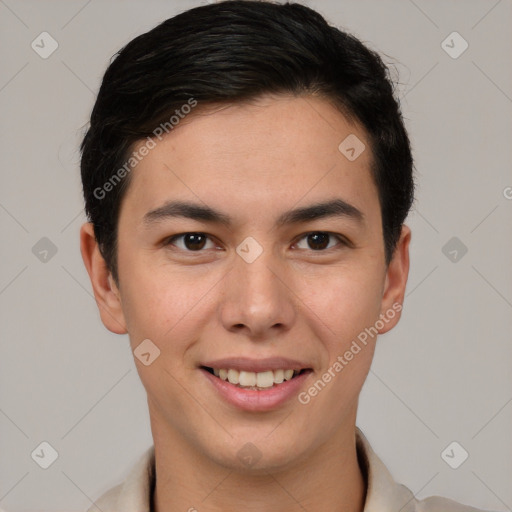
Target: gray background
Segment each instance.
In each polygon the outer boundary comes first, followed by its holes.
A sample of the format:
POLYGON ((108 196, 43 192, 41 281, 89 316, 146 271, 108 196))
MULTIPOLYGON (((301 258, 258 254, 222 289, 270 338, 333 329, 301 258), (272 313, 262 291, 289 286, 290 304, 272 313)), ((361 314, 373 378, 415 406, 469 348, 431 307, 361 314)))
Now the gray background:
MULTIPOLYGON (((512 126, 511 1, 349 1, 319 0, 303 2, 324 14, 335 25, 350 30, 370 46, 392 57, 400 76, 399 91, 416 158, 418 189, 416 207, 408 222, 413 231, 411 272, 402 320, 397 328, 380 338, 373 367, 361 395, 358 423, 397 480, 407 485, 419 498, 437 494, 492 510, 504 511, 512 508, 512 345, 512 302, 511 157, 512 126), (440 454, 454 440, 469 452, 469 458, 456 470, 447 465, 440 454), (457 59, 448 55, 440 44, 455 30, 470 44, 457 59), (458 246, 443 248, 453 236, 459 238, 458 246), (469 251, 462 256, 462 243, 469 251)), ((1 55, 0 106, 1 155, 0 224, 2 230, 0 284, 1 345, 0 364, 0 508, 12 511, 39 510, 84 510, 103 492, 123 479, 140 454, 152 443, 144 390, 137 375, 127 336, 112 335, 102 326, 79 251, 78 229, 84 220, 77 147, 103 73, 112 55, 136 35, 200 1, 30 1, 0 0, 1 55), (42 469, 30 456, 43 440, 51 444, 60 455, 48 469, 42 469), (43 60, 30 46, 46 30, 60 45, 52 55, 43 60), (50 239, 58 252, 41 253, 48 243, 43 237, 50 239)), ((459 40, 448 40, 454 51, 461 48, 459 40)))

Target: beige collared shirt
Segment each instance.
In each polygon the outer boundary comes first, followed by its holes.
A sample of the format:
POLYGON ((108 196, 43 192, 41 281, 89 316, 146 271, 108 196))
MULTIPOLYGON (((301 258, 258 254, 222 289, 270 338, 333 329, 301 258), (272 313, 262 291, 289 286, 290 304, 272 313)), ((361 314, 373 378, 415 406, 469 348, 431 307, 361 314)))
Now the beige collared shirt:
MULTIPOLYGON (((396 483, 383 463, 373 451, 368 441, 360 429, 356 427, 357 453, 368 483, 364 512, 482 512, 481 510, 461 504, 449 499, 435 496, 421 500, 417 500, 409 489, 403 485, 396 483)), ((151 446, 142 456, 129 474, 125 482, 111 489, 101 496, 87 512, 151 512, 151 496, 153 491, 155 471, 154 446, 151 446)))

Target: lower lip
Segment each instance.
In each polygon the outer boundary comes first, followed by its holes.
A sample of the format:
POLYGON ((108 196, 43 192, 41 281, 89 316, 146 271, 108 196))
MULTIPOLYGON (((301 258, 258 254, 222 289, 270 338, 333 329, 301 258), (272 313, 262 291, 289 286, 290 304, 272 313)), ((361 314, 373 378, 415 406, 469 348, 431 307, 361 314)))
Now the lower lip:
POLYGON ((202 372, 209 380, 222 397, 229 403, 241 409, 249 411, 267 411, 277 408, 294 396, 298 396, 300 389, 304 384, 305 378, 306 380, 312 371, 306 371, 287 381, 269 388, 258 390, 245 389, 234 385, 217 377, 206 370, 201 368, 202 372))

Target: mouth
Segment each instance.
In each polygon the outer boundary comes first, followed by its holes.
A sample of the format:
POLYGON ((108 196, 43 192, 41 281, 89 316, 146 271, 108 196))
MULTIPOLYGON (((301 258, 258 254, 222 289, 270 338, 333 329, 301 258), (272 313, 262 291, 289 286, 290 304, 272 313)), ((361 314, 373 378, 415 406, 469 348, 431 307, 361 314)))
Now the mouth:
POLYGON ((292 401, 308 383, 314 371, 308 364, 300 361, 283 357, 259 358, 240 357, 230 357, 202 362, 198 368, 208 382, 216 397, 240 410, 248 412, 266 412, 278 409, 285 406, 292 406, 296 401, 292 401))
POLYGON ((220 380, 227 382, 235 387, 248 390, 259 391, 263 391, 278 387, 284 383, 292 380, 304 374, 312 372, 312 368, 305 368, 299 369, 287 368, 269 369, 257 372, 232 368, 217 368, 206 366, 201 366, 202 369, 220 380))

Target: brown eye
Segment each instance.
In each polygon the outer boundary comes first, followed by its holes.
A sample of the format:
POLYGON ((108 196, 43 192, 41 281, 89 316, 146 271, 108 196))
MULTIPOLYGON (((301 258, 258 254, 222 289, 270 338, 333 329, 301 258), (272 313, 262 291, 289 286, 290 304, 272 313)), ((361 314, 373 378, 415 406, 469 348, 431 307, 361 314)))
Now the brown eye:
POLYGON ((166 245, 173 245, 183 250, 193 252, 197 252, 202 250, 205 246, 209 240, 209 236, 203 233, 189 232, 191 233, 185 233, 178 235, 172 237, 167 240, 166 245), (177 243, 178 240, 181 243, 177 243))
POLYGON ((184 243, 187 248, 191 250, 199 250, 203 248, 205 244, 207 238, 205 235, 198 233, 191 233, 184 236, 184 243))
POLYGON ((330 249, 336 246, 336 244, 331 244, 332 241, 336 242, 337 240, 337 245, 343 246, 347 244, 342 237, 328 232, 312 232, 306 234, 302 237, 297 245, 301 249, 307 249, 315 251, 322 251, 326 249, 330 249), (307 247, 301 246, 302 240, 306 240, 307 247))
POLYGON ((330 235, 322 232, 314 233, 308 235, 308 243, 310 247, 314 250, 319 250, 324 249, 328 246, 329 242, 330 235))

